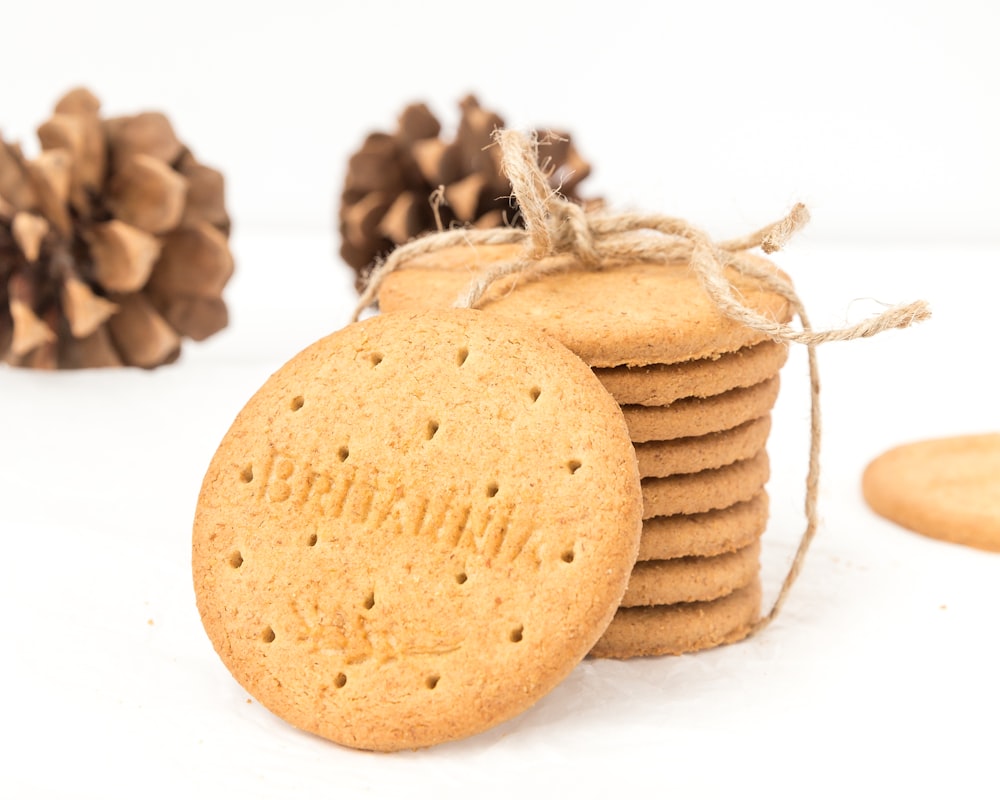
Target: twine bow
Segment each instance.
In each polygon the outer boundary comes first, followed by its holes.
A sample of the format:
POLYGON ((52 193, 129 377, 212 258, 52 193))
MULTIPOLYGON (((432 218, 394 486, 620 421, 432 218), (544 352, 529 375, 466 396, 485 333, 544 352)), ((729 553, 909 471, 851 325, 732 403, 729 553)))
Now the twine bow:
POLYGON ((472 281, 453 305, 466 308, 476 308, 492 285, 509 274, 531 279, 569 270, 599 270, 629 263, 688 263, 707 294, 724 315, 777 341, 800 343, 807 347, 811 394, 811 429, 805 500, 806 527, 786 577, 770 611, 752 626, 748 635, 756 634, 777 616, 802 566, 818 524, 817 505, 821 433, 820 388, 815 347, 821 343, 865 338, 890 329, 907 327, 930 317, 929 307, 922 301, 890 307, 882 313, 847 327, 815 331, 791 282, 747 253, 757 247, 768 253, 777 252, 810 218, 805 206, 797 203, 784 219, 740 238, 717 242, 682 219, 652 214, 587 211, 553 191, 538 163, 536 139, 512 130, 498 130, 494 137, 501 150, 503 167, 524 222, 524 228, 507 227, 482 230, 453 229, 423 236, 396 248, 374 269, 352 317, 354 321, 375 301, 384 278, 420 255, 456 246, 514 244, 521 248, 515 259, 497 262, 472 281), (755 280, 764 288, 785 297, 802 326, 798 329, 767 317, 743 305, 726 274, 727 267, 755 280))

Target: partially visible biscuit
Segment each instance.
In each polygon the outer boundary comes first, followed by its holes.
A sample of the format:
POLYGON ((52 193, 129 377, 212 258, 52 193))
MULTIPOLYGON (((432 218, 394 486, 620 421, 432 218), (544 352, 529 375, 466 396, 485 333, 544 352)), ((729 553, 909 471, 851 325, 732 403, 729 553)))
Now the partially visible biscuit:
POLYGON ((642 656, 675 655, 702 650, 745 639, 760 615, 761 591, 760 580, 756 579, 747 586, 721 598, 706 602, 624 608, 619 609, 608 628, 589 654, 593 657, 622 659, 642 656))
POLYGON ((635 444, 635 451, 641 477, 664 477, 718 468, 749 457, 765 447, 771 426, 771 418, 768 414, 724 431, 663 441, 644 442, 635 444))
POLYGON ((695 514, 729 507, 752 498, 763 489, 770 476, 768 455, 765 449, 751 457, 717 469, 663 478, 650 478, 642 480, 643 512, 644 519, 682 514, 695 514))
POLYGON ((776 374, 766 380, 749 387, 733 389, 718 395, 702 398, 693 397, 681 399, 667 406, 647 406, 631 405, 621 406, 633 442, 662 441, 685 437, 698 436, 728 429, 768 414, 776 402, 779 389, 780 377, 776 374))
POLYGON ((714 600, 748 584, 758 576, 760 545, 758 540, 745 547, 722 555, 704 557, 690 556, 670 560, 638 562, 633 569, 626 592, 620 603, 620 607, 659 605, 714 600))
POLYGON ((930 537, 1000 553, 1000 432, 920 441, 893 448, 870 463, 864 472, 862 486, 865 499, 875 512, 913 531, 930 537))
MULTIPOLYGON (((495 283, 479 306, 488 313, 531 324, 555 337, 592 367, 616 367, 622 365, 666 364, 712 357, 760 343, 765 335, 724 315, 700 284, 698 277, 687 263, 635 263, 618 266, 606 265, 599 270, 568 270, 536 278, 516 274, 495 283)), ((415 257, 399 270, 386 276, 377 298, 383 311, 418 310, 451 306, 477 276, 498 260, 520 258, 521 249, 510 245, 481 245, 450 248, 415 257)), ((787 322, 793 313, 786 297, 767 291, 755 280, 730 269, 725 273, 744 304, 770 319, 787 322)), ((753 256, 762 269, 782 275, 769 260, 753 256)))
POLYGON ((767 524, 769 503, 767 493, 762 490, 746 501, 737 503, 728 507, 701 513, 654 517, 644 520, 637 561, 673 559, 689 556, 712 556, 733 551, 748 545, 763 535, 767 524))
POLYGON ((233 676, 268 709, 297 727, 352 747, 384 751, 421 747, 477 733, 526 709, 556 685, 593 646, 617 609, 636 555, 641 524, 641 497, 634 455, 620 410, 585 364, 558 343, 529 329, 477 311, 450 310, 419 314, 383 314, 343 329, 308 347, 276 372, 241 410, 210 464, 200 494, 193 531, 193 576, 198 607, 208 636, 233 676))
POLYGON ((760 343, 714 357, 668 364, 656 364, 633 367, 595 368, 594 372, 620 405, 665 406, 685 397, 706 397, 723 393, 731 389, 755 385, 776 374, 787 361, 788 347, 785 343, 766 340, 760 343))

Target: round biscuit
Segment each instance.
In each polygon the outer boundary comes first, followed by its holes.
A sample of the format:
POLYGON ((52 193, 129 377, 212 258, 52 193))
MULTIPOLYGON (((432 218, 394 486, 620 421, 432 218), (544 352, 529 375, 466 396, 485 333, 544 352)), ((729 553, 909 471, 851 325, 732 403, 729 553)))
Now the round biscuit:
POLYGON ((862 487, 865 500, 876 513, 913 531, 930 537, 989 551, 1000 552, 1000 432, 918 441, 893 448, 872 461, 863 474, 862 487))
POLYGON ((704 557, 690 556, 670 560, 638 562, 632 570, 627 590, 620 603, 620 607, 660 605, 714 600, 750 583, 759 573, 760 544, 757 540, 742 548, 722 555, 704 557))
POLYGON ((562 680, 598 639, 619 605, 637 552, 642 500, 634 454, 620 410, 586 365, 553 339, 478 311, 448 310, 429 313, 379 315, 336 332, 305 349, 272 375, 240 412, 207 468, 193 530, 193 575, 198 607, 208 636, 233 676, 267 708, 291 724, 350 747, 384 751, 417 748, 474 734, 523 711, 562 680))
POLYGON ((721 467, 749 457, 765 447, 771 426, 771 415, 767 414, 730 429, 718 432, 670 440, 636 443, 634 447, 641 477, 667 477, 671 475, 691 473, 721 467))
POLYGON ((737 503, 751 499, 763 489, 770 476, 768 456, 766 450, 761 450, 754 456, 717 469, 662 478, 650 478, 642 480, 643 512, 644 518, 700 513, 729 507, 737 503))
MULTIPOLYGON (((603 266, 600 270, 567 270, 542 276, 512 275, 493 284, 479 306, 492 314, 532 324, 559 340, 592 367, 663 364, 713 357, 764 341, 765 335, 723 315, 687 263, 642 263, 603 266)), ((443 249, 413 258, 400 269, 386 276, 377 297, 382 311, 418 310, 451 306, 475 278, 499 260, 520 258, 523 250, 513 245, 478 245, 443 249)), ((791 307, 786 297, 764 290, 755 279, 741 276, 731 268, 725 273, 743 303, 767 318, 785 322, 791 320, 791 307)), ((781 274, 769 260, 752 255, 763 269, 781 274)))
POLYGON ((681 514, 644 519, 637 561, 664 560, 693 556, 713 556, 743 548, 763 535, 767 525, 769 506, 768 494, 762 490, 748 500, 720 509, 694 514, 681 514))
POLYGON ((732 389, 721 394, 702 398, 694 397, 680 399, 667 406, 652 406, 624 405, 622 409, 633 442, 663 441, 706 434, 726 430, 769 413, 775 404, 780 386, 780 376, 776 374, 753 386, 732 389))
POLYGON ((705 602, 626 608, 620 608, 608 628, 590 653, 592 657, 621 659, 644 656, 679 655, 735 642, 745 638, 760 615, 761 595, 761 582, 757 579, 746 586, 718 599, 705 602))
POLYGON ((664 406, 686 397, 706 397, 723 393, 731 389, 754 385, 777 373, 784 365, 788 356, 788 344, 767 340, 733 352, 691 361, 633 367, 595 368, 594 372, 620 405, 664 406))

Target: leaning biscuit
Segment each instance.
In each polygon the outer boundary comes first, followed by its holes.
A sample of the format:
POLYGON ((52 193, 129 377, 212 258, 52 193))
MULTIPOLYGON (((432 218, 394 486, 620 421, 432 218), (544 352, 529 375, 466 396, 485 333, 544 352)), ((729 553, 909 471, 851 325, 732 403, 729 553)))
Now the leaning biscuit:
POLYGON ((418 314, 384 314, 344 328, 307 348, 275 373, 243 408, 215 454, 202 485, 193 532, 193 573, 198 607, 208 636, 233 676, 268 709, 295 726, 351 747, 386 751, 421 747, 477 733, 524 710, 556 685, 594 645, 618 607, 635 558, 641 524, 641 496, 635 459, 620 410, 585 364, 554 340, 480 312, 450 310, 418 314))
POLYGON ((762 490, 770 477, 769 462, 766 450, 761 450, 752 457, 717 469, 663 478, 651 478, 642 480, 643 512, 644 518, 688 514, 696 514, 729 507, 752 498, 762 490))
POLYGON ((594 657, 621 659, 642 656, 677 655, 735 642, 747 637, 760 614, 761 594, 760 580, 756 579, 747 586, 721 598, 711 601, 668 605, 621 608, 601 638, 589 654, 594 657))
POLYGON ((702 398, 694 397, 680 399, 665 407, 631 405, 621 406, 633 442, 662 441, 685 437, 697 436, 726 430, 769 413, 776 401, 779 390, 780 377, 776 374, 766 380, 749 387, 732 389, 721 394, 702 398))
MULTIPOLYGON (((493 284, 478 306, 485 311, 505 318, 530 323, 559 340, 592 367, 661 364, 710 358, 764 341, 766 335, 725 316, 709 296, 688 263, 637 263, 604 266, 599 270, 566 270, 541 276, 512 275, 493 284)), ((385 311, 430 309, 450 306, 492 263, 524 257, 521 248, 510 245, 477 245, 444 249, 410 259, 402 268, 386 276, 378 294, 379 307, 385 311)), ((728 268, 726 275, 743 304, 771 320, 789 322, 792 312, 789 301, 780 294, 768 291, 755 279, 728 268)), ((762 257, 746 255, 758 263, 760 270, 783 276, 773 264, 762 257)))
POLYGON ((871 462, 864 472, 862 486, 865 499, 875 512, 922 535, 990 551, 1000 552, 1000 432, 914 442, 891 449, 871 462))
POLYGON ((720 555, 707 557, 691 556, 668 560, 638 562, 632 571, 627 590, 620 603, 620 607, 659 605, 714 600, 748 584, 759 575, 759 562, 760 544, 758 540, 738 550, 720 555))
POLYGON ((777 373, 787 361, 788 347, 785 343, 766 340, 760 343, 714 357, 668 364, 660 364, 632 367, 596 368, 594 372, 620 405, 665 406, 685 397, 706 397, 723 393, 731 389, 755 385, 777 373))

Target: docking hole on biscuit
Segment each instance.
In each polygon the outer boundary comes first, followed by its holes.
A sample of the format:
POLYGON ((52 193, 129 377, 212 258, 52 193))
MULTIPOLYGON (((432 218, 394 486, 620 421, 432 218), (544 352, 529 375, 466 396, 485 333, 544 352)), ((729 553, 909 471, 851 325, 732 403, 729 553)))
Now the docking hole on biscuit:
POLYGON ((571 474, 575 474, 582 466, 582 462, 576 459, 571 459, 573 460, 568 461, 566 466, 570 473, 571 474))
POLYGON ((346 675, 343 673, 339 673, 334 677, 333 683, 336 688, 342 688, 346 685, 347 679, 346 675))
POLYGON ((531 397, 532 402, 536 402, 539 398, 541 393, 541 389, 536 386, 530 389, 529 393, 530 399, 531 397))
POLYGON ((252 465, 248 464, 241 470, 240 475, 241 482, 248 483, 252 482, 254 477, 253 472, 252 465))
POLYGON ((566 563, 572 563, 575 558, 575 551, 571 548, 564 551, 561 556, 561 560, 566 563))
POLYGON ((364 609, 369 610, 373 608, 375 604, 375 597, 373 591, 366 596, 366 597, 363 603, 364 609))
POLYGON ((372 352, 374 353, 369 354, 369 360, 372 366, 375 367, 381 363, 383 359, 383 354, 376 352, 372 352))
POLYGON ((318 539, 318 535, 315 533, 311 533, 307 539, 307 544, 309 547, 313 547, 317 545, 318 539))
POLYGON ((439 423, 435 420, 428 421, 426 432, 426 439, 429 440, 433 439, 440 427, 439 423))
POLYGON ((463 571, 464 572, 459 572, 456 576, 456 581, 459 585, 463 584, 467 582, 468 578, 467 574, 463 571))
POLYGON ((243 559, 242 554, 238 551, 234 551, 230 556, 228 562, 233 569, 237 569, 241 567, 243 563, 243 559))
POLYGON ((522 641, 523 637, 523 625, 519 625, 510 632, 509 638, 512 643, 517 643, 522 641))
POLYGON ((499 487, 496 482, 492 482, 488 485, 486 493, 488 498, 492 498, 496 496, 499 491, 499 487))
POLYGON ((340 462, 344 462, 348 459, 349 455, 349 450, 347 446, 341 446, 337 452, 337 456, 340 462))
POLYGON ((431 675, 426 678, 425 683, 426 688, 432 690, 436 688, 440 679, 440 675, 431 675))
POLYGON ((266 643, 272 643, 275 639, 275 634, 272 628, 269 626, 264 629, 261 635, 262 641, 266 643))
POLYGON ((299 410, 303 407, 304 403, 304 397, 300 396, 297 396, 292 399, 290 407, 293 412, 299 410))
POLYGON ((463 347, 458 350, 456 362, 458 366, 462 366, 468 358, 469 354, 469 348, 463 347))

